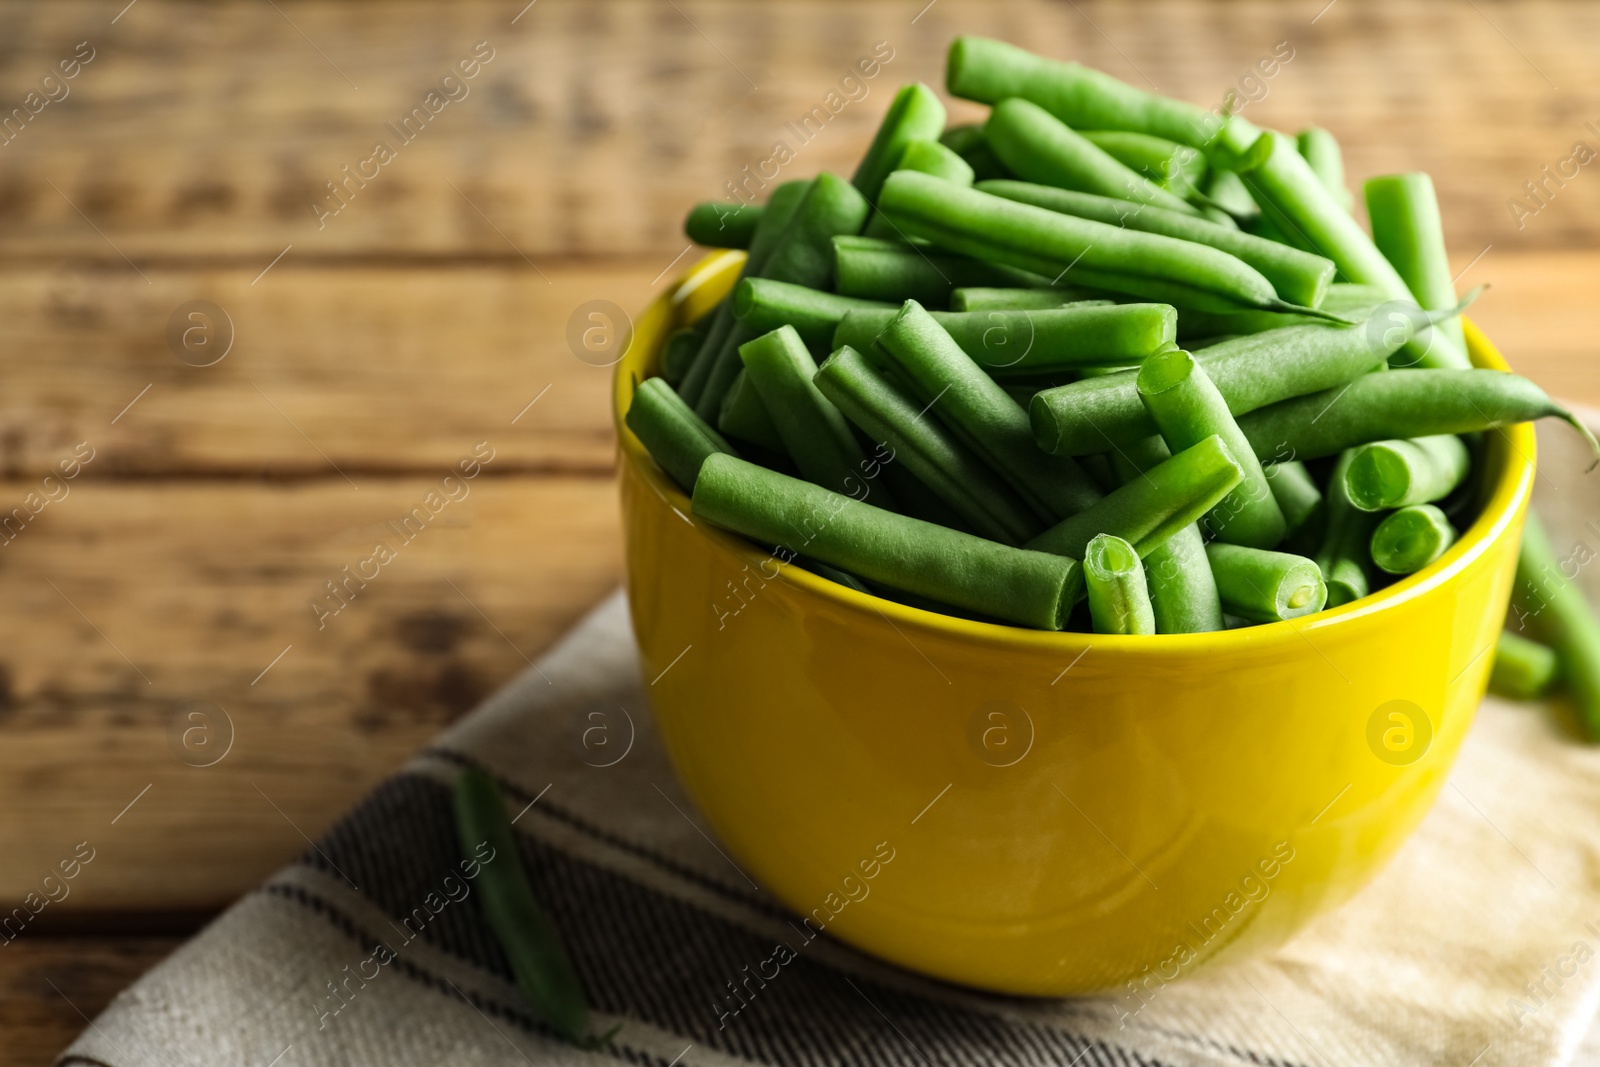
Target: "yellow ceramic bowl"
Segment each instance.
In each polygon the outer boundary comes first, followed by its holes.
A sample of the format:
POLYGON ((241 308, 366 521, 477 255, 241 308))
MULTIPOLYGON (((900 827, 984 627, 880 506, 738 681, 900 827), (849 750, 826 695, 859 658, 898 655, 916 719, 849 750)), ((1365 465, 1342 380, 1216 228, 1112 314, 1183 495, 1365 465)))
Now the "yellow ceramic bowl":
MULTIPOLYGON (((1533 477, 1534 435, 1527 425, 1492 436, 1487 453, 1487 503, 1477 523, 1434 565, 1358 602, 1301 620, 1213 634, 1132 637, 1040 632, 950 618, 857 593, 791 565, 780 570, 759 548, 702 523, 621 421, 637 378, 647 376, 666 331, 701 314, 733 285, 741 255, 711 256, 644 314, 615 382, 631 611, 658 726, 682 782, 735 861, 816 929, 889 961, 944 979, 1008 993, 1055 995, 1163 984, 1213 962, 1271 948, 1364 885, 1417 825, 1440 790, 1483 692, 1513 579, 1519 532, 1533 477)), ((1469 346, 1478 365, 1505 369, 1495 349, 1469 324, 1469 346)))

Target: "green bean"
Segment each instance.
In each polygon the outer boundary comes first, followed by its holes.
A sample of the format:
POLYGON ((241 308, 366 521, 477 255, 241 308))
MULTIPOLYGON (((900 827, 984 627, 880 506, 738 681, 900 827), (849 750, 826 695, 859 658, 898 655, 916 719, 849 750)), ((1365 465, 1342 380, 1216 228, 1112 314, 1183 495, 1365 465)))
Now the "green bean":
POLYGON ((1052 285, 1071 273, 1071 282, 1187 307, 1232 310, 1247 308, 1289 310, 1344 321, 1336 316, 1282 301, 1264 275, 1232 255, 1204 245, 1065 215, 952 184, 916 172, 902 171, 890 175, 879 198, 880 209, 907 235, 929 239, 942 248, 1043 275, 1052 285))
POLYGON ((1561 418, 1576 429, 1600 458, 1600 445, 1586 426, 1527 379, 1497 370, 1399 370, 1357 377, 1346 385, 1287 399, 1239 417, 1240 426, 1258 456, 1290 455, 1305 461, 1373 441, 1488 430, 1547 417, 1561 418))
POLYGON ((912 298, 926 306, 947 304, 953 288, 973 286, 1048 286, 1051 280, 1033 273, 975 259, 943 253, 921 245, 863 237, 839 237, 833 240, 838 293, 859 298, 896 303, 912 298))
POLYGON ((780 455, 787 455, 783 441, 772 418, 748 374, 742 370, 728 389, 718 415, 717 428, 724 434, 765 448, 780 455))
POLYGON ((1243 481, 1205 518, 1209 532, 1221 541, 1269 549, 1283 540, 1287 523, 1268 485, 1262 467, 1248 446, 1220 393, 1192 354, 1175 349, 1148 357, 1137 374, 1136 387, 1141 401, 1170 449, 1177 453, 1213 435, 1220 435, 1243 472, 1243 481))
POLYGON ((1269 487, 1286 521, 1285 544, 1308 550, 1296 554, 1309 555, 1320 544, 1325 528, 1326 515, 1324 495, 1303 463, 1291 460, 1273 464, 1264 468, 1269 487))
POLYGON ((1567 578, 1567 567, 1584 562, 1575 551, 1565 562, 1557 559, 1539 517, 1530 510, 1525 519, 1512 602, 1519 629, 1530 629, 1533 636, 1556 650, 1562 680, 1575 706, 1577 720, 1587 739, 1600 739, 1600 627, 1582 591, 1567 578))
POLYGON ((882 309, 892 313, 895 309, 893 304, 845 296, 766 278, 746 278, 739 283, 732 295, 734 316, 752 329, 767 333, 785 325, 793 326, 808 346, 825 347, 830 345, 834 331, 848 312, 865 309, 882 309))
MULTIPOLYGON (((1006 381, 1061 374, 1087 365, 1134 363, 1174 343, 1176 312, 1164 304, 1093 304, 1033 311, 931 312, 933 320, 950 333, 959 346, 994 379, 1006 381)), ((848 344, 865 352, 899 312, 875 308, 850 312, 840 322, 832 338, 832 347, 848 344)))
MULTIPOLYGON (((1431 178, 1423 172, 1370 178, 1363 187, 1375 245, 1394 267, 1424 310, 1445 310, 1456 304, 1453 280, 1448 261, 1439 207, 1431 178)), ((1465 358, 1466 342, 1459 318, 1449 320, 1439 327, 1452 341, 1462 357, 1458 366, 1471 366, 1465 358)))
POLYGON ((1091 290, 1076 290, 1068 288, 1014 288, 966 287, 953 290, 950 296, 950 309, 957 312, 971 312, 995 310, 1043 310, 1090 302, 1108 304, 1114 301, 1098 299, 1098 294, 1091 290))
POLYGON ((940 142, 960 154, 974 170, 974 177, 978 180, 1012 176, 1009 171, 993 152, 983 135, 982 123, 948 127, 940 137, 940 142))
POLYGON ((1095 632, 1109 634, 1142 635, 1156 633, 1155 621, 1144 570, 1139 555, 1127 541, 1110 534, 1098 534, 1088 543, 1082 567, 1088 602, 1095 632))
POLYGON ((975 180, 975 170, 959 153, 934 140, 912 141, 906 145, 896 169, 914 170, 963 185, 971 185, 975 180))
POLYGON ((1218 588, 1223 609, 1226 613, 1259 623, 1294 619, 1323 610, 1327 593, 1321 575, 1314 561, 1296 555, 1219 542, 1210 542, 1205 548, 1218 588))
POLYGON ((645 447, 659 466, 686 492, 690 491, 706 457, 715 453, 739 454, 725 439, 702 420, 662 378, 652 378, 640 383, 635 391, 624 421, 645 447))
MULTIPOLYGON (((1317 127, 1308 127, 1297 134, 1296 149, 1337 204, 1349 211, 1354 200, 1345 185, 1345 173, 1341 149, 1334 135, 1325 129, 1317 127)), ((1446 306, 1454 303, 1453 297, 1446 306)))
MULTIPOLYGON (((775 188, 756 227, 741 277, 758 276, 769 258, 773 249, 811 187, 811 179, 783 183, 775 188)), ((704 395, 713 365, 718 362, 718 354, 728 344, 737 324, 733 316, 731 300, 723 300, 711 315, 705 330, 705 339, 682 381, 681 394, 684 400, 695 407, 704 395)))
MULTIPOLYGON (((1266 212, 1285 232, 1306 241, 1316 251, 1334 261, 1345 280, 1378 286, 1393 300, 1416 306, 1416 300, 1405 281, 1350 215, 1325 188, 1289 138, 1267 130, 1249 151, 1240 165, 1240 173, 1266 212)), ((1449 352, 1447 343, 1431 336, 1414 336, 1405 347, 1411 364, 1425 367, 1466 365, 1464 354, 1449 352)))
MULTIPOLYGON (((1282 328, 1212 345, 1195 356, 1237 417, 1304 394, 1321 395, 1317 390, 1338 389, 1380 366, 1406 335, 1403 328, 1384 333, 1358 327, 1305 325, 1282 328)), ((1048 452, 1073 455, 1102 450, 1156 433, 1155 426, 1140 404, 1132 377, 1113 376, 1091 381, 1080 381, 1040 392, 1029 407, 1037 443, 1048 452)), ((1319 453, 1283 453, 1269 448, 1263 458, 1310 458, 1340 450, 1344 445, 1319 453)), ((1308 422, 1319 414, 1320 408, 1301 414, 1308 422)), ((1317 431, 1321 425, 1296 428, 1298 432, 1317 431)))
POLYGON ((1089 508, 1056 524, 1027 543, 1026 547, 1082 559, 1089 540, 1099 533, 1112 533, 1130 542, 1143 557, 1210 511, 1241 483, 1243 475, 1240 465, 1220 437, 1210 437, 1154 465, 1089 508))
POLYGON ((693 328, 687 327, 674 331, 664 343, 660 363, 662 376, 675 387, 681 383, 703 342, 703 335, 693 328))
POLYGON ((1207 201, 1227 213, 1242 227, 1248 226, 1261 216, 1260 209, 1252 197, 1248 188, 1238 174, 1226 169, 1212 168, 1202 188, 1207 201))
POLYGON ((1021 182, 993 181, 980 184, 979 190, 1072 216, 1202 244, 1228 253, 1260 272, 1271 283, 1279 297, 1290 303, 1320 308, 1336 270, 1332 262, 1324 258, 1213 223, 1205 219, 1107 197, 1021 182))
POLYGON ((763 205, 709 201, 696 204, 690 211, 685 222, 685 233, 692 242, 709 247, 748 249, 764 210, 763 205))
POLYGON ((869 202, 876 203, 884 180, 895 167, 906 145, 914 141, 936 140, 944 129, 946 113, 936 94, 927 86, 919 82, 904 85, 896 93, 866 153, 859 164, 852 179, 853 184, 869 202))
POLYGON ((1544 645, 1508 631, 1502 631, 1498 638, 1488 684, 1489 691, 1503 697, 1518 700, 1533 700, 1545 695, 1553 686, 1560 671, 1556 652, 1544 645))
POLYGON ((711 522, 769 546, 804 554, 867 580, 1018 624, 1057 631, 1082 593, 1082 571, 1077 561, 1046 553, 1022 550, 884 510, 729 456, 708 461, 695 488, 693 512, 711 522))
MULTIPOLYGON (((1319 324, 1320 320, 1288 312, 1260 311, 1251 310, 1227 313, 1182 309, 1179 314, 1178 335, 1180 340, 1229 334, 1243 336, 1294 325, 1319 324)), ((1327 295, 1319 306, 1319 310, 1337 313, 1359 321, 1367 320, 1388 298, 1376 287, 1335 282, 1329 286, 1327 295)))
POLYGON ((1432 562, 1445 552, 1456 539, 1456 533, 1441 509, 1431 504, 1418 504, 1399 508, 1382 519, 1372 534, 1370 551, 1374 564, 1386 573, 1398 575, 1411 574, 1432 562))
POLYGON ((845 347, 832 354, 821 366, 814 380, 821 392, 872 440, 886 443, 894 452, 896 459, 962 517, 978 535, 1009 545, 1018 545, 1038 532, 1041 525, 1030 510, 1009 488, 998 482, 986 464, 932 419, 854 349, 845 347))
MULTIPOLYGON (((1144 556, 1145 573, 1154 613, 1156 632, 1160 634, 1214 632, 1225 628, 1219 596, 1205 551, 1205 540, 1197 523, 1191 523, 1176 531, 1164 542, 1151 548, 1144 556)), ((1160 436, 1153 436, 1111 455, 1115 471, 1123 486, 1136 480, 1172 455, 1160 436)))
POLYGON ((1327 607, 1335 607, 1367 596, 1371 585, 1371 559, 1369 547, 1372 533, 1382 517, 1359 509, 1351 502, 1346 489, 1346 475, 1356 452, 1352 449, 1341 454, 1331 473, 1326 501, 1326 527, 1321 544, 1314 557, 1327 587, 1327 607))
POLYGON ((597 1037, 589 1034, 589 1009, 578 977, 557 928, 536 897, 525 870, 500 789, 487 774, 472 767, 461 772, 453 795, 458 844, 464 855, 488 844, 492 858, 482 865, 478 888, 480 907, 515 976, 519 988, 535 1012, 567 1040, 583 1047, 595 1047, 609 1039, 611 1033, 597 1037))
MULTIPOLYGON (((816 177, 774 245, 763 266, 753 275, 821 290, 832 288, 834 261, 831 239, 836 235, 858 233, 868 217, 869 203, 853 185, 825 171, 816 177)), ((703 390, 694 407, 704 420, 717 417, 725 392, 740 369, 738 347, 758 336, 756 330, 736 322, 715 353, 703 390)))
POLYGON ((1467 476, 1470 460, 1466 444, 1452 433, 1405 440, 1380 441, 1360 447, 1346 473, 1346 492, 1356 507, 1366 511, 1379 511, 1438 501, 1451 493, 1467 476))
POLYGON ((795 328, 785 325, 741 346, 740 356, 747 377, 760 396, 775 425, 785 449, 804 477, 826 488, 848 493, 860 484, 867 460, 843 415, 820 393, 813 381, 818 367, 795 328))
POLYGON ((1204 154, 1187 145, 1146 134, 1129 131, 1107 131, 1081 130, 1081 135, 1125 165, 1178 196, 1186 198, 1198 190, 1208 171, 1208 164, 1204 154))
POLYGON ((1199 209, 1132 169, 1040 107, 1022 98, 1009 98, 996 104, 985 126, 985 139, 1000 159, 1011 171, 1028 181, 1162 207, 1196 216, 1199 209))
POLYGON ((1076 463, 1042 453, 1033 442, 1027 414, 923 307, 909 300, 877 337, 877 345, 890 357, 922 401, 1025 500, 1041 518, 1054 522, 1089 507, 1103 496, 1076 463))
POLYGON ((1074 63, 1049 60, 997 40, 964 35, 952 41, 947 62, 947 88, 951 95, 992 105, 1016 96, 1037 104, 1068 125, 1075 128, 1143 132, 1203 149, 1223 127, 1223 120, 1213 113, 1187 103, 1138 90, 1108 75, 1074 63))
POLYGON ((1097 453, 1077 458, 1080 465, 1102 491, 1108 493, 1120 487, 1121 483, 1112 464, 1108 453, 1097 453))

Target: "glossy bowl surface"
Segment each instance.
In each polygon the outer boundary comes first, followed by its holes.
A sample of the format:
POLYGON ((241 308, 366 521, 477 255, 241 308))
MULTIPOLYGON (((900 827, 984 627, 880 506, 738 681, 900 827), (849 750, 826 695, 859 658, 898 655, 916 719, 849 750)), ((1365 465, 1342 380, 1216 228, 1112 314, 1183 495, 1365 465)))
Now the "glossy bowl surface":
MULTIPOLYGON (((667 332, 703 313, 733 285, 742 256, 708 256, 640 317, 614 389, 632 616, 657 725, 681 780, 729 854, 807 925, 916 972, 991 990, 1045 996, 1159 985, 1217 961, 1271 948, 1367 883, 1419 822, 1439 792, 1483 693, 1513 579, 1519 533, 1534 474, 1534 434, 1526 424, 1490 436, 1485 505, 1476 523, 1434 564, 1363 600, 1301 620, 1214 634, 1129 637, 1031 631, 937 615, 839 587, 702 522, 621 421, 637 378, 646 376, 667 332)), ((1478 365, 1506 369, 1494 347, 1468 323, 1469 346, 1478 365)))

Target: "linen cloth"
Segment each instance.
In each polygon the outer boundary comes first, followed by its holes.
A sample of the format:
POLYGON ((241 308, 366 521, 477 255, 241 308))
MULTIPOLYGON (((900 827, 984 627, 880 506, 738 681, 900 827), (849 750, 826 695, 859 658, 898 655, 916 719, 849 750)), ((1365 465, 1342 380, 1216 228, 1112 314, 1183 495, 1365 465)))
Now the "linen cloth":
MULTIPOLYGON (((1560 708, 1486 700, 1435 808, 1376 881, 1272 955, 1168 985, 1133 1016, 1119 997, 1035 1001, 977 993, 907 974, 822 937, 805 945, 784 910, 752 884, 711 837, 678 787, 654 731, 622 594, 602 604, 560 644, 377 789, 313 847, 118 996, 58 1061, 64 1065, 492 1065, 626 1062, 645 1065, 826 1064, 1285 1065, 1538 1065, 1600 1061, 1600 1044, 1585 1043, 1600 997, 1600 750, 1576 743, 1560 708), (601 1030, 623 1024, 611 1046, 584 1052, 554 1039, 525 1005, 460 868, 451 807, 452 780, 462 766, 480 766, 501 780, 533 883, 566 936, 601 1030), (734 1015, 726 991, 782 942, 797 954, 734 1015)), ((1558 433, 1545 433, 1539 504, 1560 553, 1581 541, 1599 552, 1600 474, 1584 481, 1582 455, 1558 433)), ((1579 578, 1600 594, 1588 569, 1579 578)))

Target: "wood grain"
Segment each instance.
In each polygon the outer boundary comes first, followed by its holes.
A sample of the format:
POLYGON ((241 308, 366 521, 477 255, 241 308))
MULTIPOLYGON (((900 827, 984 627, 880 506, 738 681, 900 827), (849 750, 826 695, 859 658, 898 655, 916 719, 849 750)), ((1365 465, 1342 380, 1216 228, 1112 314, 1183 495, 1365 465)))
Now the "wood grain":
POLYGON ((173 937, 56 937, 24 937, 7 945, 0 956, 0 1031, 6 1038, 0 1045, 0 1063, 37 1067, 49 1063, 86 1025, 85 1017, 94 1018, 119 991, 177 947, 181 939, 173 937))

